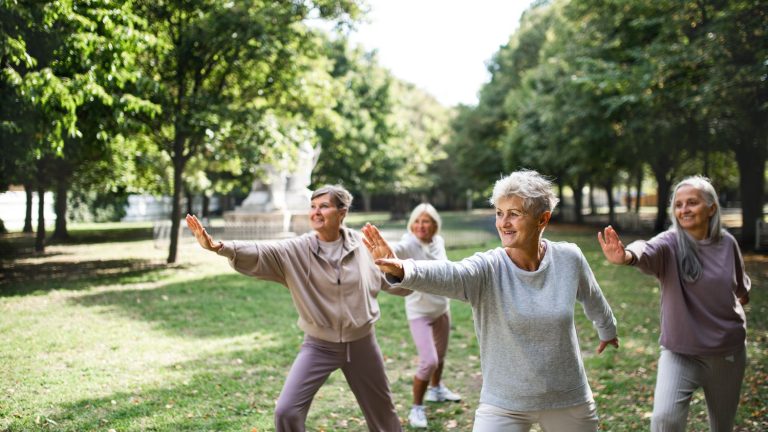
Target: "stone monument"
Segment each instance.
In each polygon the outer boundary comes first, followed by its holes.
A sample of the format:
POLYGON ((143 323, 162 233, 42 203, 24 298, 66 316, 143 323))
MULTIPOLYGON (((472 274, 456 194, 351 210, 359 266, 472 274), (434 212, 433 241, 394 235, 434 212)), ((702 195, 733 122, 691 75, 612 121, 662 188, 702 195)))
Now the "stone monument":
POLYGON ((305 141, 299 146, 297 160, 293 165, 287 157, 274 166, 262 166, 267 178, 254 180, 250 193, 242 204, 233 211, 224 213, 225 225, 224 236, 228 238, 259 239, 269 239, 290 237, 307 232, 311 229, 308 218, 311 194, 309 187, 311 180, 311 175, 320 154, 320 147, 305 141))

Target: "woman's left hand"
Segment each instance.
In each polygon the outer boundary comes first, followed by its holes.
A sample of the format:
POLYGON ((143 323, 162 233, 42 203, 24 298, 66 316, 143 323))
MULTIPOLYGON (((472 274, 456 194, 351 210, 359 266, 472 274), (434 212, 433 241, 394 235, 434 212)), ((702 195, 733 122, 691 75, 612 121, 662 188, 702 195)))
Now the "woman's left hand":
POLYGON ((615 346, 618 350, 619 346, 619 342, 618 338, 614 338, 612 339, 607 341, 603 341, 601 340, 599 345, 597 349, 597 354, 601 354, 609 344, 615 346))
POLYGON ((198 219, 194 215, 186 214, 186 222, 188 227, 202 247, 207 250, 218 252, 223 246, 223 242, 215 242, 205 229, 198 219))
POLYGON ((743 306, 748 304, 750 300, 749 293, 746 293, 745 295, 739 298, 738 299, 739 303, 743 306))
POLYGON ((381 259, 390 259, 397 258, 387 241, 382 237, 380 232, 377 227, 374 226, 369 223, 367 223, 361 230, 363 234, 363 239, 364 243, 370 252, 374 260, 381 259))

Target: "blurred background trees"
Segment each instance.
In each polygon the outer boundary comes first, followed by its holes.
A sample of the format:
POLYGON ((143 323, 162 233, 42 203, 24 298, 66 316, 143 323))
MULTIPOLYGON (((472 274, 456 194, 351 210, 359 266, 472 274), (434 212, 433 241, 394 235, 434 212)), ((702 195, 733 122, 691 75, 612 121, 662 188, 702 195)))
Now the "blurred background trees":
POLYGON ((349 0, 215 2, 206 0, 165 1, 0 1, 0 192, 19 184, 29 193, 25 231, 31 231, 32 210, 38 211, 37 244, 41 251, 46 241, 42 198, 37 209, 31 209, 31 192, 54 191, 56 218, 53 239, 67 239, 66 220, 119 218, 129 193, 148 193, 172 197, 170 262, 176 261, 176 240, 184 204, 202 196, 204 214, 212 195, 224 196, 231 205, 244 196, 265 165, 293 160, 300 145, 307 143, 323 148, 313 176, 314 185, 341 182, 353 191, 365 210, 385 209, 400 217, 415 203, 426 199, 447 210, 484 203, 492 183, 507 171, 534 168, 556 179, 564 204, 558 217, 579 222, 590 212, 582 206, 599 189, 607 198, 605 211, 611 223, 617 223, 617 208, 636 213, 649 184, 656 189, 646 204, 656 206, 655 230, 664 228, 671 184, 689 174, 710 176, 726 202, 742 208, 742 239, 748 247, 755 236, 755 221, 763 217, 768 139, 768 5, 765 1, 577 0, 535 1, 488 65, 489 81, 479 90, 477 106, 444 107, 424 91, 395 77, 378 63, 376 54, 351 45, 345 35, 365 13, 365 2, 349 0), (331 22, 337 30, 329 33, 310 24, 316 19, 331 22))

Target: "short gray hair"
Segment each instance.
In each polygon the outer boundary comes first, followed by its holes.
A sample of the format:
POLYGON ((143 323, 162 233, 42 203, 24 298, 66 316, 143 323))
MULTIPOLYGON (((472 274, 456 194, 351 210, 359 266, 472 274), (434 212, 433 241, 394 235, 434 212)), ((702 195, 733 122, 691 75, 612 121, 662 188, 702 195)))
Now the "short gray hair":
POLYGON ((698 246, 695 240, 679 226, 675 213, 675 203, 677 191, 684 186, 689 186, 699 191, 702 198, 708 206, 715 205, 715 212, 709 219, 707 239, 717 243, 722 237, 722 228, 720 208, 716 191, 708 178, 697 175, 685 178, 675 185, 671 198, 669 211, 673 229, 676 235, 678 267, 683 278, 686 282, 694 282, 699 278, 702 272, 702 268, 698 253, 698 246))
POLYGON ((434 235, 437 235, 439 232, 442 224, 441 219, 437 211, 431 204, 427 203, 423 203, 416 206, 412 211, 409 218, 406 229, 410 232, 411 226, 420 215, 426 212, 433 220, 435 222, 436 228, 434 235))
POLYGON ((512 196, 516 196, 523 199, 523 204, 525 212, 532 212, 536 217, 547 211, 552 212, 560 200, 554 194, 551 181, 534 170, 527 170, 525 169, 516 171, 500 179, 495 183, 490 201, 491 205, 495 206, 500 199, 512 196))
POLYGON ((316 197, 328 194, 335 205, 339 208, 350 209, 353 199, 353 198, 350 192, 342 186, 337 184, 338 185, 324 185, 314 191, 311 196, 311 200, 314 200, 316 197))

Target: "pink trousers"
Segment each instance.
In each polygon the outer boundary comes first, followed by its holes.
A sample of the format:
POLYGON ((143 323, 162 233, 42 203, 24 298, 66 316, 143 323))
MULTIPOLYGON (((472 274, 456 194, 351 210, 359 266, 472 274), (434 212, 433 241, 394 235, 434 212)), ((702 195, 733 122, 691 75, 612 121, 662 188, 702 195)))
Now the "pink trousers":
POLYGON ((450 331, 450 314, 446 313, 436 318, 423 317, 409 320, 409 324, 412 336, 417 349, 419 360, 419 365, 415 376, 420 380, 425 381, 429 381, 432 375, 437 368, 439 364, 443 362, 446 354, 450 331))

